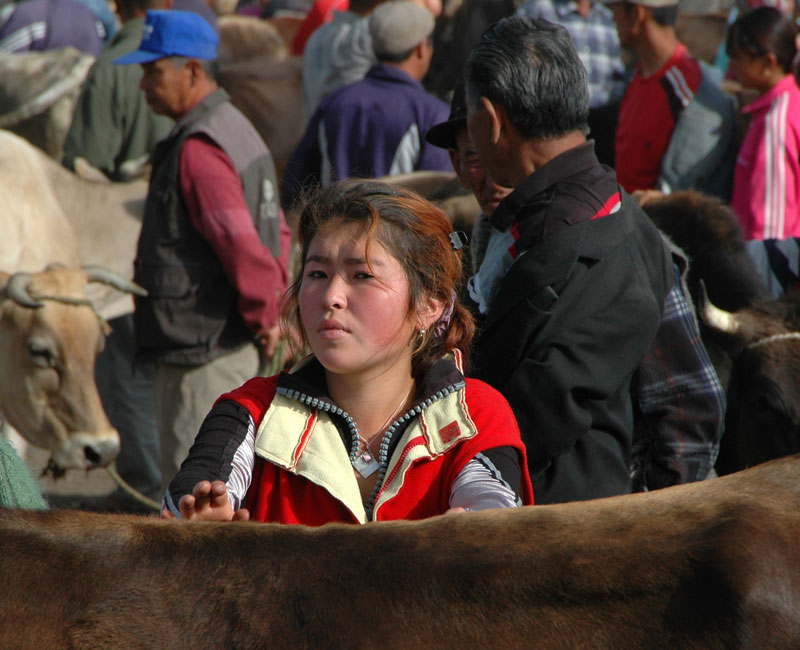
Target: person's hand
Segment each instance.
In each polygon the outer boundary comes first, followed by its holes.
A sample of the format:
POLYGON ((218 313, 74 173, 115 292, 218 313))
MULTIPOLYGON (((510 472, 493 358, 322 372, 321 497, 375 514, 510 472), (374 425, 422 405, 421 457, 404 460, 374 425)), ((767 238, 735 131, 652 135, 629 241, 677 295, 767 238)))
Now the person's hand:
POLYGON ((274 356, 277 349, 278 342, 280 338, 280 328, 278 324, 276 324, 268 328, 262 329, 256 336, 256 343, 264 357, 269 360, 274 356))
POLYGON ((642 207, 652 200, 663 198, 666 194, 660 190, 650 189, 644 190, 636 190, 632 193, 632 197, 637 200, 638 204, 642 207))
POLYGON ((443 514, 448 515, 455 514, 459 514, 468 512, 465 508, 461 507, 452 507, 454 508, 450 508, 443 514))
MULTIPOLYGON (((249 520, 249 511, 243 508, 235 511, 228 498, 226 485, 221 481, 200 481, 195 486, 192 493, 183 496, 178 503, 182 519, 189 521, 244 521, 249 520)), ((171 512, 167 515, 162 511, 162 518, 174 518, 171 512)))

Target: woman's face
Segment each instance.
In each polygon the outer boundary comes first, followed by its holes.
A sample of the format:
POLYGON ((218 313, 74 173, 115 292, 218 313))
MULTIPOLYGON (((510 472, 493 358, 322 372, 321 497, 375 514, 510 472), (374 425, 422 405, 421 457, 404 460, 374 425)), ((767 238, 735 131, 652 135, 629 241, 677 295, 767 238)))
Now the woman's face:
POLYGON ((746 52, 739 50, 735 50, 729 57, 730 67, 737 81, 743 86, 747 88, 762 88, 767 78, 765 74, 768 64, 768 62, 765 56, 754 56, 746 52))
POLYGON ((403 266, 375 238, 370 242, 368 267, 365 250, 367 240, 365 227, 359 224, 348 224, 335 220, 324 225, 315 235, 309 245, 299 292, 300 317, 311 349, 322 364, 330 373, 371 378, 388 371, 410 373, 412 348, 418 327, 409 309, 409 287, 403 266))

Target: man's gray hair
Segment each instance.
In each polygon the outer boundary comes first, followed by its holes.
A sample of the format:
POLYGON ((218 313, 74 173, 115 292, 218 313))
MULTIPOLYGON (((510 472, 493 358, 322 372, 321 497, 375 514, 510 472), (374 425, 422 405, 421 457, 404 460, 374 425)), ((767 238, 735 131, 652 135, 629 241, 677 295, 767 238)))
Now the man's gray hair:
POLYGON ((208 79, 213 81, 217 81, 219 73, 219 64, 218 59, 211 59, 207 60, 201 59, 193 59, 192 57, 176 56, 167 57, 173 65, 178 68, 182 67, 191 60, 197 60, 201 65, 208 79))
POLYGON ((568 32, 562 26, 524 16, 515 16, 500 21, 486 30, 468 58, 464 71, 467 99, 472 109, 477 108, 481 96, 503 107, 515 129, 526 139, 553 139, 575 131, 588 132, 589 97, 586 72, 568 32))

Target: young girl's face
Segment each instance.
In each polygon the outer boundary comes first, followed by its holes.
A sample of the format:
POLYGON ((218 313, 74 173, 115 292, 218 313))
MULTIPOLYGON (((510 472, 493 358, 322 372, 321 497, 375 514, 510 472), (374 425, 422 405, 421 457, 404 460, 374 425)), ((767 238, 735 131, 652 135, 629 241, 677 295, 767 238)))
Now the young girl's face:
POLYGON ((316 357, 329 372, 370 378, 387 371, 409 372, 413 343, 418 327, 409 309, 409 286, 403 266, 373 237, 369 247, 369 267, 366 256, 367 237, 365 227, 359 224, 348 224, 335 220, 324 225, 314 236, 309 245, 299 292, 300 317, 310 346, 316 357))
POLYGON ((768 62, 765 56, 754 56, 742 50, 736 50, 729 56, 730 66, 732 71, 737 81, 743 86, 747 88, 762 88, 766 80, 765 71, 768 62))

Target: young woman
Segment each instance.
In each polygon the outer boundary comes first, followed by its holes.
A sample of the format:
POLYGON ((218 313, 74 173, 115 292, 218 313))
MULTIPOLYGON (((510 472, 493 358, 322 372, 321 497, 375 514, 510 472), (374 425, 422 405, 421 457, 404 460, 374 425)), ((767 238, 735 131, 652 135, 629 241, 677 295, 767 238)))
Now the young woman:
POLYGON ((733 23, 728 33, 726 48, 730 59, 730 66, 736 78, 744 87, 757 89, 759 97, 741 111, 750 115, 751 121, 736 161, 731 205, 742 224, 744 238, 749 240, 780 239, 800 236, 800 91, 792 71, 796 51, 794 22, 775 8, 761 7, 744 15, 733 23))
POLYGON ((323 190, 307 204, 300 218, 299 239, 302 249, 302 268, 289 290, 285 316, 313 353, 288 373, 253 380, 221 397, 208 415, 187 458, 165 495, 164 516, 217 520, 244 519, 317 525, 333 521, 360 523, 375 520, 422 518, 446 512, 504 507, 533 502, 524 448, 510 407, 497 391, 477 380, 465 379, 461 370, 475 329, 469 312, 455 299, 461 275, 460 243, 442 211, 416 195, 371 180, 354 184, 337 184, 323 190))

